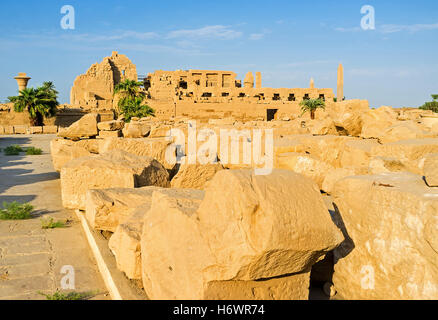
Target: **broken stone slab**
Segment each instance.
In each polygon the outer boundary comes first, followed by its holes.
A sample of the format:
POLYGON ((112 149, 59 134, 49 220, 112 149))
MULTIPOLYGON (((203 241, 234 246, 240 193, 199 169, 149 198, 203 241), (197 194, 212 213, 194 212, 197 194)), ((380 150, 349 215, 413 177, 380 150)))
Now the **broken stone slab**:
POLYGON ((142 138, 147 136, 150 134, 151 128, 150 124, 142 122, 136 121, 132 121, 132 119, 130 123, 126 123, 124 128, 123 129, 123 136, 126 138, 142 138))
POLYGON ((176 147, 172 146, 172 142, 167 140, 164 138, 109 138, 103 140, 100 145, 99 153, 104 153, 113 150, 122 150, 135 155, 142 156, 148 156, 153 158, 160 162, 165 168, 170 170, 174 168, 175 164, 167 162, 166 151, 170 154, 176 155, 176 147))
POLYGON ((343 168, 355 168, 357 172, 363 174, 367 174, 368 170, 369 164, 373 156, 373 148, 380 145, 377 140, 373 139, 364 140, 360 139, 352 140, 345 143, 343 151, 341 156, 340 165, 343 168))
POLYGON ((433 138, 435 137, 435 134, 426 131, 418 125, 413 121, 403 121, 400 123, 398 123, 386 129, 379 137, 380 142, 385 143, 389 143, 404 140, 414 139, 433 138))
POLYGON ((426 156, 426 159, 424 163, 424 174, 427 184, 431 187, 438 187, 438 153, 434 153, 436 154, 430 154, 426 156))
POLYGON ((118 131, 123 129, 125 124, 124 123, 123 121, 117 120, 113 120, 111 121, 99 122, 98 125, 98 129, 102 131, 118 131))
POLYGON ((338 208, 346 240, 342 245, 335 249, 335 263, 333 281, 335 288, 342 298, 358 300, 407 300, 438 299, 438 190, 427 187, 421 175, 409 173, 391 173, 389 174, 348 177, 338 182, 333 193, 334 202, 338 208))
POLYGON ((121 130, 118 130, 114 131, 99 131, 99 133, 98 138, 100 139, 113 138, 117 138, 122 136, 122 132, 121 130))
POLYGON ((217 172, 225 168, 219 163, 216 164, 204 164, 206 165, 196 164, 192 165, 188 164, 181 165, 178 169, 178 171, 171 181, 171 188, 201 189, 200 190, 204 189, 206 185, 214 176, 217 172))
POLYGON ((103 154, 90 156, 72 160, 61 168, 61 183, 62 199, 64 207, 71 209, 78 209, 85 210, 86 204, 86 194, 88 190, 95 189, 120 188, 137 188, 147 186, 169 187, 170 185, 168 172, 158 161, 149 157, 134 155, 121 150, 114 150, 103 154))
POLYGON ((349 176, 353 176, 357 174, 354 168, 335 168, 335 169, 328 171, 328 172, 325 176, 322 186, 322 190, 327 193, 331 194, 334 188, 334 186, 337 182, 338 181, 344 178, 349 176))
POLYGON ((91 156, 92 153, 84 147, 73 141, 64 139, 55 139, 50 142, 50 147, 53 166, 56 171, 60 172, 63 166, 71 160, 83 157, 91 156))
POLYGON ((307 271, 328 252, 338 246, 343 240, 342 234, 333 223, 316 184, 302 175, 286 170, 275 170, 268 176, 255 175, 253 170, 224 170, 218 172, 207 187, 205 197, 198 210, 199 219, 202 232, 214 257, 214 264, 205 270, 204 279, 209 281, 246 280, 246 281, 264 279, 307 271))
POLYGON ((83 138, 87 138, 94 137, 98 135, 98 129, 97 125, 99 117, 98 113, 91 113, 85 115, 79 120, 70 126, 66 128, 59 128, 58 135, 60 137, 72 139, 77 140, 83 138))
POLYGON ((290 170, 303 175, 313 180, 318 186, 321 190, 323 187, 323 183, 325 179, 329 172, 333 171, 335 168, 329 164, 324 162, 312 155, 304 153, 285 153, 279 154, 276 158, 276 168, 281 169, 290 170))

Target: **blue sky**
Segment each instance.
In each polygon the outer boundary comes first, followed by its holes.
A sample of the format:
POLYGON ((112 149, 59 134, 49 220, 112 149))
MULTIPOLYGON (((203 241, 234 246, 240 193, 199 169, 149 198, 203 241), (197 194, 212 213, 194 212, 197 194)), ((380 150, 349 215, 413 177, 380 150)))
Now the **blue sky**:
POLYGON ((312 76, 317 87, 336 88, 337 65, 342 62, 345 70, 345 96, 349 99, 368 99, 373 107, 388 105, 396 107, 416 107, 431 99, 429 94, 438 93, 438 0, 397 1, 389 0, 307 1, 277 0, 226 0, 197 1, 193 0, 131 1, 26 0, 18 1, 2 0, 0 4, 0 102, 17 93, 17 86, 13 77, 19 72, 25 72, 32 76, 29 86, 36 86, 47 80, 53 81, 60 92, 60 102, 69 102, 70 89, 76 76, 86 72, 90 65, 100 61, 114 50, 127 55, 137 66, 140 75, 156 70, 199 69, 228 70, 237 72, 242 79, 247 71, 262 71, 264 87, 307 87, 312 76), (375 7, 376 29, 364 31, 360 27, 362 16, 360 10, 363 5, 371 5, 375 7), (61 7, 68 4, 75 8, 75 30, 61 29, 61 7))

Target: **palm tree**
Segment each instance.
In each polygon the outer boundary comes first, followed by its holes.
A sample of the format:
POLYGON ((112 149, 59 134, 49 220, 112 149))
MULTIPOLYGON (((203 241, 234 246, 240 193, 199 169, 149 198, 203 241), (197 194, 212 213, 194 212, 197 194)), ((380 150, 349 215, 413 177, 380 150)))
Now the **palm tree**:
POLYGON ((143 84, 144 83, 128 79, 124 81, 117 84, 114 89, 114 95, 118 94, 120 95, 120 99, 118 103, 118 112, 122 111, 123 106, 127 104, 132 100, 133 100, 137 97, 142 97, 142 99, 145 95, 144 91, 140 91, 140 89, 143 84))
POLYGON ((30 121, 32 126, 43 126, 43 117, 53 117, 56 113, 57 107, 59 104, 57 100, 57 92, 52 82, 45 82, 42 86, 36 89, 32 88, 27 88, 19 92, 20 96, 13 96, 8 98, 10 102, 14 103, 14 110, 18 112, 29 111, 30 121))
POLYGON ((322 99, 318 98, 319 99, 307 99, 303 100, 300 104, 301 107, 302 105, 302 112, 303 112, 301 116, 305 113, 308 112, 310 112, 310 116, 313 121, 315 118, 315 112, 318 108, 325 109, 325 103, 322 99))
POLYGON ((147 105, 143 105, 143 98, 141 97, 134 97, 136 98, 126 100, 126 103, 122 106, 121 111, 125 118, 125 122, 130 122, 131 118, 136 117, 140 118, 150 116, 155 116, 155 112, 152 108, 147 105))

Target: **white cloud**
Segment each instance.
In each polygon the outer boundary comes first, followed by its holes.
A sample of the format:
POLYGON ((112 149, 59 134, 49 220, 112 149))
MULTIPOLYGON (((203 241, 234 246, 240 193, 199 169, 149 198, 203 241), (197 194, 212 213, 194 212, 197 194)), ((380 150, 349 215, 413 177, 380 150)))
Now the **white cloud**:
POLYGON ((254 41, 263 39, 266 35, 270 33, 270 32, 271 31, 266 29, 259 33, 256 33, 250 34, 249 38, 250 40, 254 40, 254 41))
POLYGON ((383 25, 377 29, 383 33, 393 33, 397 32, 406 31, 412 33, 420 32, 421 31, 434 30, 438 29, 438 23, 433 23, 435 24, 424 24, 402 25, 397 25, 391 24, 383 25))
POLYGON ((206 26, 202 28, 196 29, 184 29, 172 31, 167 35, 168 39, 180 38, 203 39, 214 39, 230 40, 235 39, 241 37, 243 33, 239 31, 234 30, 228 26, 218 25, 214 25, 212 26, 206 26))

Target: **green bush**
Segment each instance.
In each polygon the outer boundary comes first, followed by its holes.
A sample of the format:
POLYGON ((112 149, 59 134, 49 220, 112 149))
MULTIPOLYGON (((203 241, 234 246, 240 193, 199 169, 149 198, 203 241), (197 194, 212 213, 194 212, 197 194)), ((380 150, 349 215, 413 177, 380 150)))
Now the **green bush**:
POLYGON ((32 205, 28 204, 21 204, 15 201, 11 203, 3 202, 3 209, 0 209, 0 220, 24 220, 32 218, 32 213, 34 208, 32 205))
POLYGON ((4 154, 7 156, 12 156, 19 155, 21 151, 22 152, 24 151, 20 146, 16 145, 11 145, 13 146, 9 146, 4 149, 4 154))
POLYGON ((76 292, 64 293, 57 291, 56 293, 52 294, 45 294, 41 292, 38 292, 40 295, 45 296, 47 300, 88 300, 92 298, 98 294, 95 292, 84 292, 80 293, 76 292))
POLYGON ((54 221, 54 219, 52 218, 49 218, 45 219, 41 219, 41 223, 42 229, 48 229, 65 228, 66 226, 66 222, 60 221, 54 221))
POLYGON ((30 147, 26 149, 26 155, 41 155, 42 153, 42 149, 37 148, 33 147, 30 147))
POLYGON ((423 106, 419 107, 419 109, 426 110, 431 110, 436 113, 438 113, 438 95, 436 94, 431 94, 433 101, 429 102, 426 102, 423 106))
POLYGON ((130 122, 130 120, 134 117, 141 118, 151 116, 155 116, 155 112, 152 108, 147 105, 143 105, 142 102, 143 102, 143 98, 139 97, 132 99, 125 99, 123 104, 119 107, 121 107, 121 112, 124 116, 126 122, 130 122))

